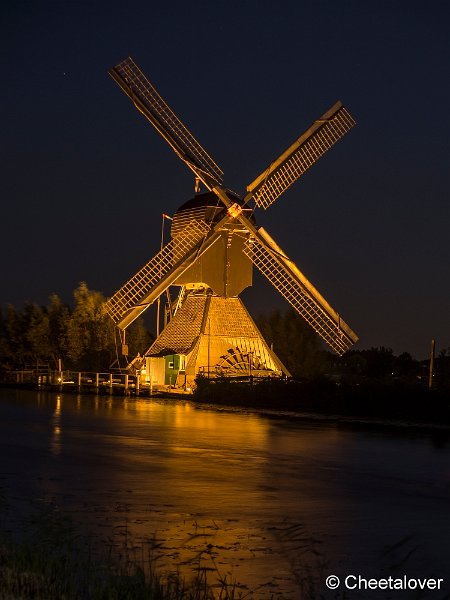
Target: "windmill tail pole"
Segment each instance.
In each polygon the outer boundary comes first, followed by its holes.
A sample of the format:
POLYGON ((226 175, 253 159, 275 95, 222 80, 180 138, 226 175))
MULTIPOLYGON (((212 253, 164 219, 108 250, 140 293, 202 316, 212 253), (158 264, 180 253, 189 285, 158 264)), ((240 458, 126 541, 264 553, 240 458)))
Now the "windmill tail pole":
POLYGON ((433 339, 432 338, 430 352, 429 371, 428 388, 432 390, 433 384, 433 373, 434 369, 435 353, 435 340, 433 339))

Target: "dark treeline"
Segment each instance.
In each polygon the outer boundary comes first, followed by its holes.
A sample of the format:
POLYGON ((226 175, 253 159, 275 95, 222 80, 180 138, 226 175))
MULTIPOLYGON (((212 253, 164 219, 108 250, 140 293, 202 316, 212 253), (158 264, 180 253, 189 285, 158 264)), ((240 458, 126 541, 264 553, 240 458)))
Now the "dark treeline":
MULTIPOLYGON (((57 294, 51 296, 46 306, 41 306, 29 301, 19 310, 10 305, 0 310, 0 371, 48 366, 53 369, 57 369, 60 358, 64 369, 91 371, 107 371, 121 353, 112 322, 105 312, 105 297, 99 292, 90 290, 85 282, 80 284, 74 292, 72 306, 63 302, 57 294)), ((427 361, 416 361, 406 352, 396 356, 391 349, 382 347, 365 350, 353 350, 340 357, 324 350, 319 338, 294 310, 290 309, 284 312, 277 310, 257 318, 256 322, 264 337, 294 377, 307 379, 328 378, 344 378, 349 381, 365 378, 397 378, 414 380, 427 378, 427 361)), ((153 338, 146 328, 143 320, 139 319, 127 329, 127 340, 130 360, 139 353, 143 354, 149 347, 153 338)), ((435 363, 435 378, 437 384, 450 385, 450 347, 440 352, 435 363)))
MULTIPOLYGON (((62 301, 56 294, 51 296, 47 306, 40 306, 32 302, 27 302, 20 311, 8 304, 0 313, 0 371, 48 366, 53 369, 57 368, 60 358, 64 369, 92 371, 106 371, 121 351, 116 345, 114 326, 104 309, 105 299, 101 293, 89 289, 85 282, 80 284, 74 292, 74 302, 72 307, 62 301)), ((151 337, 145 328, 142 320, 138 320, 127 330, 127 340, 131 357, 146 350, 151 342, 151 337)))
MULTIPOLYGON (((415 381, 427 381, 429 364, 428 359, 420 361, 414 359, 407 351, 396 356, 390 348, 382 347, 359 350, 350 350, 341 358, 330 352, 324 351, 319 338, 300 316, 291 309, 285 312, 274 311, 267 315, 261 315, 257 320, 257 325, 267 341, 294 377, 316 379, 325 376, 332 379, 343 379, 350 383, 365 379, 388 380, 399 380, 411 383, 415 381)), ((434 384, 441 386, 450 386, 450 347, 440 351, 436 358, 434 367, 434 384)))

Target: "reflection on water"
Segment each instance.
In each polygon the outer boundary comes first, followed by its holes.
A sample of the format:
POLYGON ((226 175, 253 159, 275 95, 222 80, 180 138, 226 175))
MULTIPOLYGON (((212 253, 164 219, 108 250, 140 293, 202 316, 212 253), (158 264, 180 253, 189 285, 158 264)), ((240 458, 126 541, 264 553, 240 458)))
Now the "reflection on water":
POLYGON ((101 538, 111 537, 119 543, 124 535, 158 544, 160 569, 180 568, 188 572, 200 556, 205 564, 216 565, 220 572, 257 590, 254 598, 298 598, 298 581, 306 566, 326 558, 331 573, 361 572, 374 577, 402 560, 391 556, 385 547, 393 546, 398 554, 411 555, 411 548, 394 545, 404 538, 416 549, 409 560, 411 577, 420 573, 445 577, 449 544, 445 527, 450 497, 450 470, 448 445, 433 446, 427 437, 345 430, 333 425, 320 425, 248 413, 200 408, 187 401, 172 402, 5 391, 0 391, 1 468, 3 485, 16 496, 42 498, 55 504, 101 538))
MULTIPOLYGON (((52 418, 52 432, 53 434, 50 441, 50 447, 52 452, 56 455, 60 454, 61 448, 61 429, 60 425, 61 407, 61 396, 57 394, 56 399, 56 403, 52 418)), ((40 404, 40 400, 38 397, 38 404, 40 404)))

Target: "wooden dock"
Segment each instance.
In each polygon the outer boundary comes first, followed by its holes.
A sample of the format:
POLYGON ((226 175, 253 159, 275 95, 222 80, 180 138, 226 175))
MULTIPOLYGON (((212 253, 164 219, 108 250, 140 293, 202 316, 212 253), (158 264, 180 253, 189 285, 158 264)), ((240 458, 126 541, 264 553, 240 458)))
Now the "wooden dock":
POLYGON ((52 391, 106 395, 145 396, 174 395, 178 396, 185 395, 190 395, 190 392, 170 386, 157 386, 142 382, 139 376, 121 372, 110 372, 106 373, 98 372, 71 371, 67 370, 60 371, 33 369, 26 369, 8 372, 2 383, 6 386, 52 391))

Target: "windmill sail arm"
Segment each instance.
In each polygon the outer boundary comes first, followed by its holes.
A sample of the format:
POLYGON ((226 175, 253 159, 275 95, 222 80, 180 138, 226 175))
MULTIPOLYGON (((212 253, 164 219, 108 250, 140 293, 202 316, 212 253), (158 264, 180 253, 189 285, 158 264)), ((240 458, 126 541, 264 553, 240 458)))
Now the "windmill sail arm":
POLYGON ((118 327, 125 329, 143 312, 199 258, 220 236, 220 232, 210 231, 208 225, 202 221, 192 221, 175 239, 171 241, 143 267, 108 300, 106 304, 107 313, 118 327))
POLYGON ((246 203, 253 198, 256 204, 266 209, 289 187, 296 181, 328 150, 355 125, 354 119, 339 100, 325 113, 317 120, 288 148, 259 175, 254 181, 247 186, 248 195, 244 198, 246 203))
POLYGON ((144 295, 140 300, 138 304, 126 310, 121 315, 115 323, 117 327, 123 330, 125 329, 157 300, 170 286, 174 284, 179 277, 194 263, 197 258, 195 250, 194 249, 178 266, 174 268, 161 279, 148 294, 144 295))
MULTIPOLYGON (((209 179, 209 174, 193 159, 169 132, 162 126, 160 122, 147 108, 139 98, 133 91, 133 89, 126 85, 113 69, 110 73, 112 77, 119 85, 133 103, 135 107, 151 124, 172 149, 177 156, 186 164, 191 171, 205 183, 205 175, 209 179)), ((215 180, 213 180, 215 184, 219 183, 215 180)))
POLYGON ((184 149, 170 133, 162 126, 160 122, 147 108, 136 94, 134 93, 132 88, 126 84, 113 68, 109 72, 112 77, 134 104, 135 108, 147 119, 168 144, 179 158, 193 171, 195 175, 199 176, 203 171, 197 163, 188 155, 184 149))
POLYGON ((340 355, 347 351, 358 339, 356 335, 292 261, 287 256, 265 230, 261 228, 246 244, 244 248, 245 253, 260 271, 335 352, 340 355))
POLYGON ((196 258, 195 251, 192 251, 181 264, 174 268, 168 273, 145 295, 139 300, 139 304, 125 310, 115 322, 116 326, 123 330, 125 329, 146 310, 172 285, 173 285, 186 269, 190 267, 195 262, 196 258))
POLYGON ((179 157, 204 183, 210 182, 214 185, 220 184, 223 179, 223 172, 206 151, 199 143, 167 104, 140 69, 131 58, 127 58, 109 71, 110 75, 129 98, 137 109, 154 127, 179 157))
POLYGON ((309 292, 314 298, 332 317, 337 323, 340 319, 339 315, 331 306, 315 287, 300 270, 293 261, 290 260, 281 248, 277 245, 275 241, 262 226, 258 231, 265 242, 278 256, 280 260, 284 264, 309 292))
MULTIPOLYGON (((359 338, 305 276, 263 228, 256 228, 252 222, 241 211, 236 218, 240 221, 251 235, 244 247, 244 252, 261 272, 315 330, 337 354, 341 355, 351 347, 359 338)), ((216 186, 212 191, 221 199, 227 209, 231 208, 232 202, 224 190, 216 186)))

